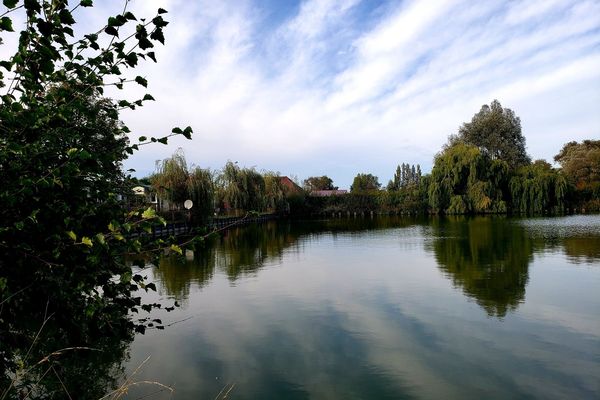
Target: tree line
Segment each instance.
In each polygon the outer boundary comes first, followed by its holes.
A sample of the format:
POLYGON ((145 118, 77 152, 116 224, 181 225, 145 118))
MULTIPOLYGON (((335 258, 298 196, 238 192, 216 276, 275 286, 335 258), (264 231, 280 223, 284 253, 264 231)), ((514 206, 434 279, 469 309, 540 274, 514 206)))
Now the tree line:
POLYGON ((184 202, 192 199, 193 205, 190 212, 195 223, 201 224, 205 222, 216 213, 229 216, 234 215, 242 215, 248 212, 272 212, 281 213, 286 211, 286 188, 282 183, 278 173, 267 171, 259 172, 254 168, 240 167, 237 163, 228 161, 222 169, 216 171, 188 165, 183 150, 179 149, 170 157, 158 162, 155 173, 139 181, 149 184, 165 205, 160 211, 165 212, 168 218, 170 211, 180 211, 184 209, 184 202))
POLYGON ((490 105, 486 105, 468 122, 461 125, 456 134, 450 135, 447 142, 435 157, 431 173, 422 175, 421 166, 402 162, 398 165, 392 178, 383 190, 378 177, 368 173, 360 173, 355 176, 348 195, 333 191, 332 196, 323 196, 321 192, 338 190, 332 179, 326 175, 309 177, 303 181, 303 190, 290 193, 275 172, 257 172, 254 168, 243 168, 229 161, 221 171, 212 171, 196 167, 188 169, 182 150, 159 163, 157 170, 148 180, 162 197, 167 199, 178 209, 187 197, 196 203, 194 214, 198 221, 205 221, 215 210, 238 214, 249 211, 268 212, 290 212, 294 214, 313 214, 333 212, 354 212, 455 214, 519 213, 534 214, 600 210, 600 139, 566 143, 554 159, 561 167, 555 168, 545 160, 532 161, 526 150, 520 119, 514 112, 494 100, 490 105))
POLYGON ((472 120, 461 125, 457 133, 449 136, 448 141, 434 158, 434 163, 431 173, 422 175, 420 167, 404 163, 398 166, 386 189, 381 191, 378 177, 361 172, 355 177, 349 194, 343 199, 336 198, 307 200, 307 204, 300 204, 301 212, 361 212, 365 211, 407 213, 478 214, 493 213, 525 213, 532 214, 583 211, 600 211, 600 140, 588 140, 566 143, 554 159, 561 167, 555 168, 545 160, 532 161, 526 150, 520 119, 512 110, 504 107, 496 99, 489 105, 485 105, 473 116, 472 120))

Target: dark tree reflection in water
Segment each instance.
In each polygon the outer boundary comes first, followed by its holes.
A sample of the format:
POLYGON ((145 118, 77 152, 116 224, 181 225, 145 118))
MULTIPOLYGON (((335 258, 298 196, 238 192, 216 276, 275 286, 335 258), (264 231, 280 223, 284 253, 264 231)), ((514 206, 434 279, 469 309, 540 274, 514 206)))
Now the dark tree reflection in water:
POLYGON ((514 310, 525 300, 525 291, 528 280, 528 267, 533 255, 535 244, 522 226, 511 223, 503 218, 468 218, 441 218, 432 223, 434 237, 431 248, 440 267, 456 286, 461 287, 464 293, 475 300, 491 316, 503 318, 509 312, 514 310))

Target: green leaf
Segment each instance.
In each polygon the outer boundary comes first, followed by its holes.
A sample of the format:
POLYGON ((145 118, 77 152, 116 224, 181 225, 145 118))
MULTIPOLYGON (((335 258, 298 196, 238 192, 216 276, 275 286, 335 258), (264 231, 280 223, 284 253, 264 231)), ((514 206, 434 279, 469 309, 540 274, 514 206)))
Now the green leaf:
POLYGON ((131 53, 127 55, 125 60, 127 64, 131 67, 135 67, 136 66, 138 62, 138 58, 136 53, 131 53))
POLYGON ((112 26, 108 26, 104 31, 105 33, 109 35, 119 37, 118 32, 116 28, 112 26))
POLYGON ((145 136, 141 136, 137 139, 141 142, 145 142, 147 139, 147 137, 145 136))
POLYGON ((159 8, 157 13, 160 14, 164 14, 169 12, 162 8, 159 8))
POLYGON ((84 236, 81 240, 81 243, 88 246, 88 247, 92 247, 93 245, 93 244, 92 240, 88 237, 84 236))
POLYGON ((96 236, 97 241, 101 244, 104 245, 106 243, 104 234, 100 233, 99 232, 96 236))
POLYGON ((164 45, 165 39, 163 34, 162 29, 158 28, 157 29, 153 31, 150 35, 150 37, 151 39, 159 41, 160 43, 164 45))
POLYGON ((135 16, 130 12, 126 12, 124 15, 124 17, 128 20, 137 20, 135 16))
POLYGON ((152 207, 148 207, 142 214, 142 218, 147 219, 153 218, 156 216, 156 212, 152 207))
POLYGON ((172 129, 172 133, 179 134, 180 134, 184 132, 180 129, 182 128, 176 127, 172 129))
POLYGON ((74 242, 75 240, 76 242, 77 238, 76 234, 72 231, 68 231, 67 234, 74 242))
POLYGON ((189 126, 185 128, 182 133, 184 137, 191 140, 191 135, 193 132, 191 127, 189 126))
POLYGON ((156 27, 160 28, 164 27, 168 25, 168 22, 164 20, 161 16, 156 16, 158 17, 153 18, 152 22, 156 27))
POLYGON ((93 0, 81 0, 80 3, 81 6, 84 7, 92 7, 93 5, 93 0))
POLYGON ((67 25, 71 25, 75 24, 75 21, 71 13, 66 9, 62 9, 59 13, 60 22, 67 25))
POLYGON ((9 9, 15 8, 19 0, 3 0, 3 4, 9 9))
POLYGON ((0 30, 6 31, 13 32, 12 20, 8 17, 2 17, 0 20, 0 30))
POLYGON ((155 101, 155 99, 149 94, 145 94, 142 100, 145 101, 155 101))
POLYGON ((120 279, 121 283, 127 283, 131 281, 132 277, 132 272, 130 271, 128 271, 122 274, 120 279))
POLYGON ((135 81, 135 82, 144 87, 148 87, 147 86, 148 83, 146 79, 140 76, 136 76, 135 81))
POLYGON ((170 250, 171 250, 181 255, 183 254, 183 252, 181 248, 177 245, 173 244, 170 246, 170 250))

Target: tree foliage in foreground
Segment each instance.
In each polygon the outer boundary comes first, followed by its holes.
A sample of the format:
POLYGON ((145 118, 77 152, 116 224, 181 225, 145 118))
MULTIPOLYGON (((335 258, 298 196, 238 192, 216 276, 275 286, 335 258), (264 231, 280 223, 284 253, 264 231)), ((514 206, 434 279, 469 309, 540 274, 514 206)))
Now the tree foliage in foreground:
POLYGON ((161 321, 150 321, 146 313, 160 304, 141 304, 140 291, 155 288, 142 274, 135 274, 130 261, 147 249, 162 249, 167 243, 152 241, 146 233, 160 220, 152 210, 126 210, 118 199, 131 193, 128 177, 122 172, 122 161, 144 144, 155 142, 166 143, 169 136, 180 134, 190 138, 192 128, 174 128, 171 134, 161 137, 139 137, 139 143, 131 144, 126 136, 131 132, 119 119, 120 109, 133 110, 154 99, 149 93, 138 99, 111 100, 105 97, 106 87, 121 89, 130 82, 146 88, 147 80, 140 76, 124 76, 125 71, 133 69, 143 60, 155 60, 154 45, 164 42, 165 10, 160 9, 152 19, 139 19, 128 10, 128 0, 121 14, 109 18, 99 30, 79 38, 74 37, 75 14, 93 5, 91 0, 69 3, 65 1, 6 1, 0 29, 3 36, 13 29, 13 15, 19 14, 25 22, 14 55, 0 62, 2 89, 0 110, 0 323, 0 396, 15 397, 18 389, 22 394, 32 390, 44 398, 63 397, 64 392, 58 382, 86 391, 75 397, 96 396, 105 388, 96 387, 84 365, 66 367, 65 354, 52 353, 63 347, 95 347, 99 338, 131 338, 133 330, 143 331, 149 326, 161 326, 161 321), (128 315, 133 312, 139 315, 135 320, 128 315), (51 366, 57 373, 49 373, 51 366))

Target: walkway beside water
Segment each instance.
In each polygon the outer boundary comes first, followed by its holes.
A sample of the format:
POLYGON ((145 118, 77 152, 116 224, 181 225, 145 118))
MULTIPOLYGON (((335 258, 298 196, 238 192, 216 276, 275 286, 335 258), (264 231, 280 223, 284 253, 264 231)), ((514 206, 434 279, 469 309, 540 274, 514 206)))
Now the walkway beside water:
POLYGON ((234 217, 216 218, 211 219, 206 225, 199 225, 191 224, 187 221, 183 222, 171 222, 162 227, 154 227, 152 233, 153 238, 173 236, 191 235, 196 228, 205 228, 209 231, 227 229, 231 227, 263 222, 279 218, 279 214, 263 214, 259 215, 234 217))

